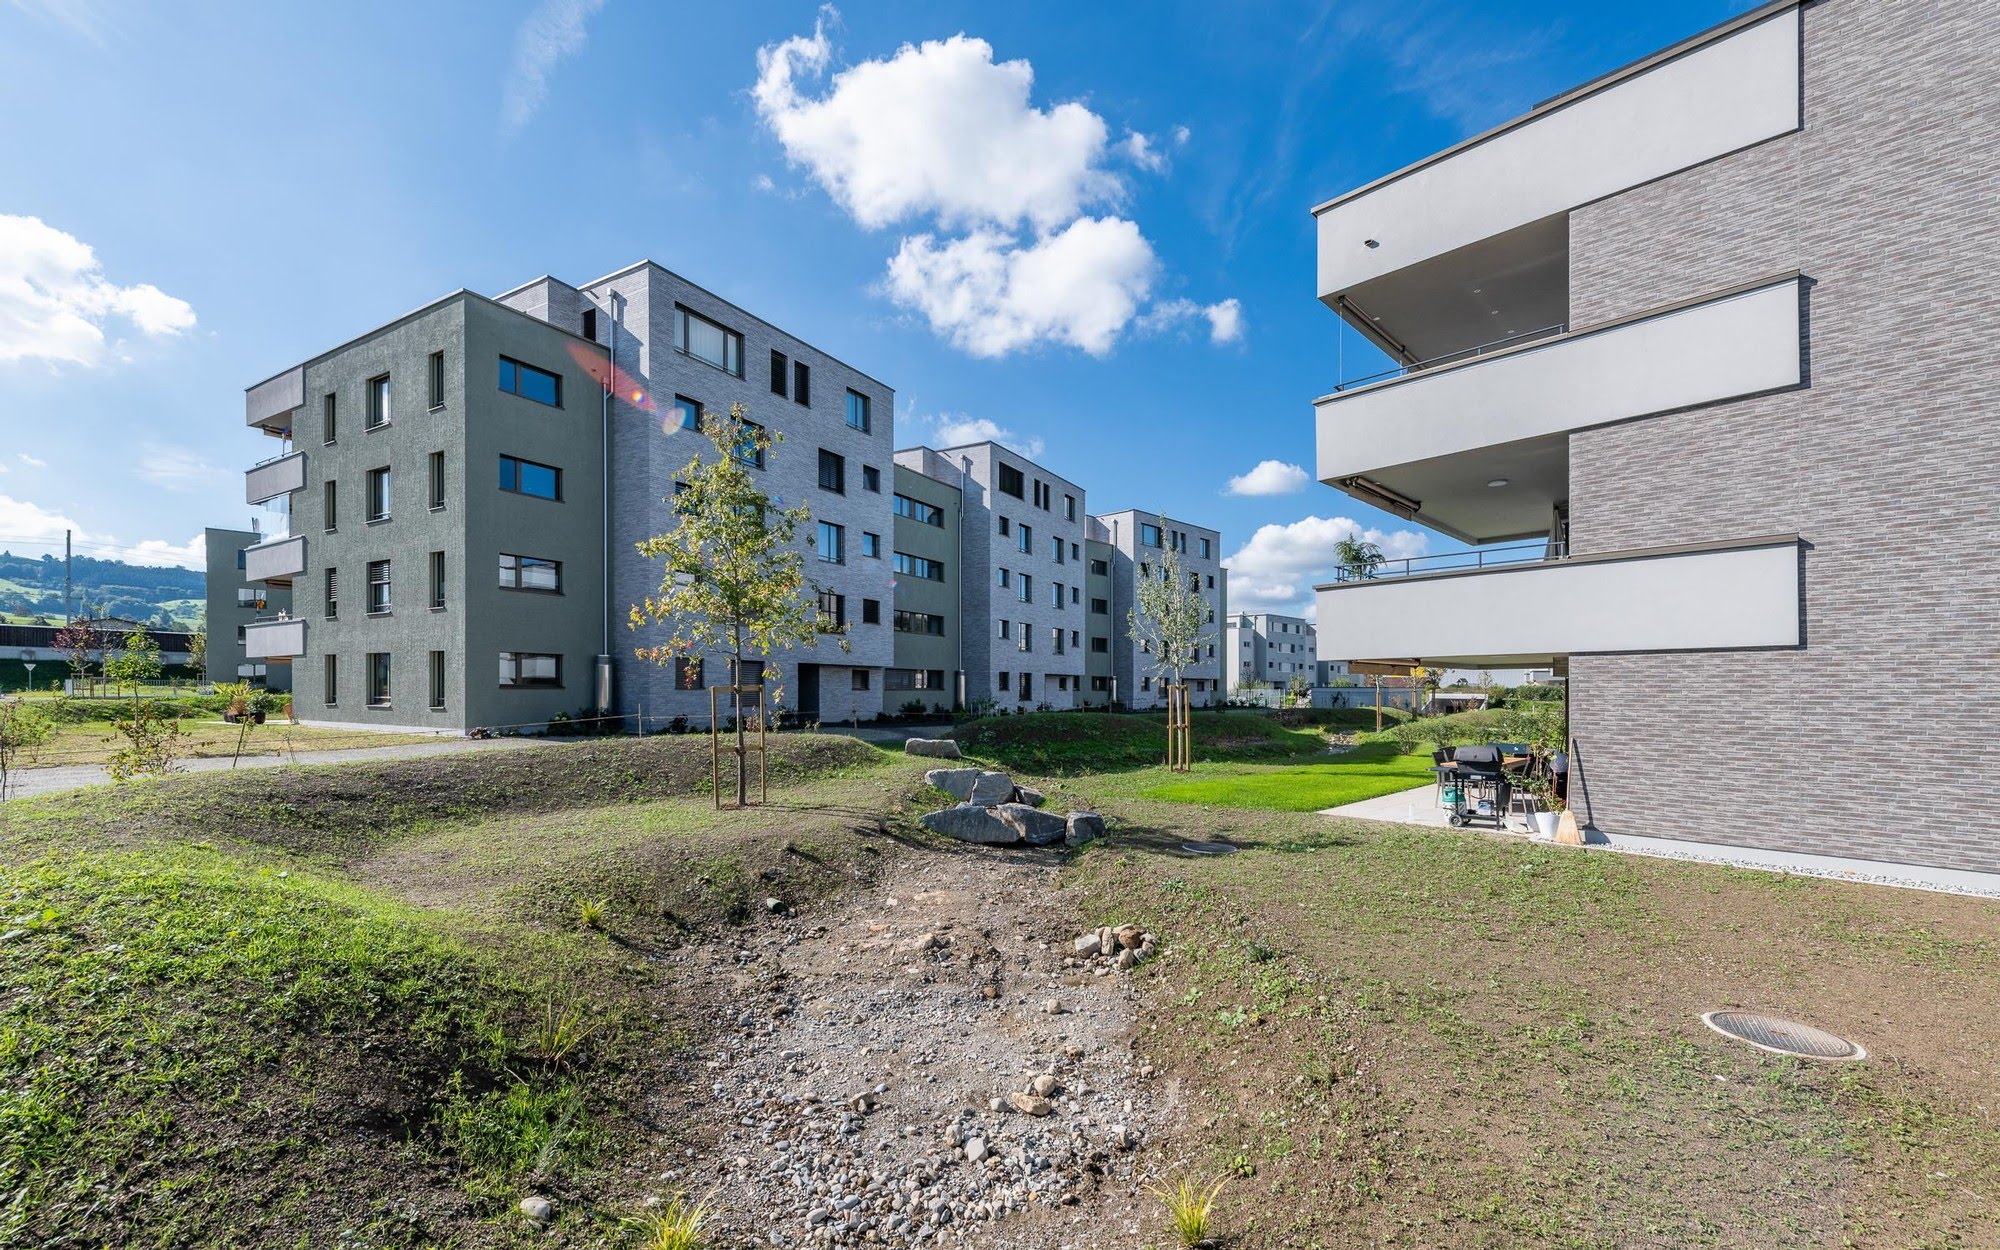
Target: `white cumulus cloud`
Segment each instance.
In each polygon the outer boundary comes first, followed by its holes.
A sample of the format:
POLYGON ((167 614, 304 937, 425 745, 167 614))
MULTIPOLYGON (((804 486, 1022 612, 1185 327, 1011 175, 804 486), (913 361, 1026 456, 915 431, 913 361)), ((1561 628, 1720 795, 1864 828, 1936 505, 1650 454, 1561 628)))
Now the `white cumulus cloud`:
POLYGON ((1303 467, 1273 459, 1263 460, 1247 473, 1230 478, 1226 493, 1243 496, 1271 496, 1295 493, 1305 487, 1311 479, 1303 467))
POLYGON ((180 334, 196 325, 193 307, 150 284, 119 285, 107 279, 91 246, 35 217, 0 215, 0 362, 32 360, 90 366, 102 363, 107 357, 106 325, 122 321, 144 336, 159 337, 180 334))
POLYGON ((1310 603, 1313 585, 1333 580, 1335 544, 1354 536, 1378 545, 1389 559, 1398 559, 1426 554, 1429 540, 1420 532, 1407 530, 1387 531, 1365 528, 1351 518, 1311 516, 1286 525, 1266 524, 1255 531, 1248 542, 1223 562, 1230 574, 1229 595, 1232 606, 1297 613, 1310 603))
POLYGON ((1136 132, 1128 132, 1121 145, 1123 152, 1132 163, 1141 169, 1155 173, 1165 172, 1170 164, 1166 154, 1153 146, 1150 140, 1143 134, 1136 132))
POLYGON ((112 536, 84 529, 70 517, 28 501, 0 494, 0 545, 36 553, 62 551, 65 532, 69 532, 78 549, 97 557, 123 560, 134 564, 205 568, 205 536, 199 533, 181 545, 154 538, 131 543, 112 536))
MULTIPOLYGON (((987 441, 997 442, 1031 459, 1041 457, 1046 447, 1040 436, 1023 436, 987 418, 974 418, 961 414, 943 413, 929 419, 937 447, 944 448, 969 445, 987 441)), ((919 425, 925 422, 919 417, 919 425)))
POLYGON ((1156 266, 1153 250, 1134 223, 1120 218, 1082 218, 1023 247, 1011 236, 985 230, 941 243, 929 233, 906 238, 889 265, 884 287, 896 303, 921 312, 948 341, 975 356, 998 357, 1040 342, 1062 343, 1101 357, 1111 350, 1149 292, 1156 266))
POLYGON ((1244 332, 1241 302, 1233 297, 1206 306, 1184 297, 1159 302, 1152 306, 1140 320, 1140 328, 1148 332, 1166 332, 1182 326, 1206 322, 1211 343, 1218 346, 1240 341, 1244 332))
POLYGON ((514 53, 509 76, 503 86, 502 131, 510 136, 528 123, 546 100, 549 92, 549 77, 560 62, 580 52, 588 40, 587 21, 601 9, 605 0, 541 0, 516 31, 514 53))

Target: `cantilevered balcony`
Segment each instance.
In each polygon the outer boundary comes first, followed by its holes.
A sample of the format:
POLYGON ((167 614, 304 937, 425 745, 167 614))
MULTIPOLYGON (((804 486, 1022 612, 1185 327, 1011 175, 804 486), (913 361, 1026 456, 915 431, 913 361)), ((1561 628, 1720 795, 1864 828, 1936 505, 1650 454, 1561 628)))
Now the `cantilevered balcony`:
POLYGON ((253 428, 261 428, 268 434, 289 439, 292 434, 294 421, 304 402, 303 367, 295 367, 246 390, 246 408, 247 424, 253 428))
POLYGON ((1568 435, 1575 430, 1798 386, 1802 380, 1802 278, 1794 274, 1764 280, 1636 317, 1585 329, 1552 328, 1529 339, 1370 379, 1317 399, 1318 478, 1357 497, 1476 544, 1547 533, 1555 507, 1568 499, 1568 435))
POLYGON ((262 462, 246 472, 246 489, 245 502, 252 505, 261 504, 302 489, 304 485, 305 455, 304 451, 295 451, 262 462))
POLYGON ((1795 534, 1567 557, 1544 544, 1391 563, 1370 573, 1317 587, 1318 658, 1353 661, 1418 661, 1430 666, 1475 667, 1542 665, 1573 654, 1795 647, 1802 641, 1800 541, 1795 534))
POLYGON ((304 654, 306 622, 298 617, 255 621, 245 626, 245 658, 252 661, 262 660, 271 663, 286 663, 304 654))
POLYGON ((305 540, 303 534, 270 540, 244 549, 244 577, 246 581, 289 586, 293 578, 303 573, 305 566, 305 540))

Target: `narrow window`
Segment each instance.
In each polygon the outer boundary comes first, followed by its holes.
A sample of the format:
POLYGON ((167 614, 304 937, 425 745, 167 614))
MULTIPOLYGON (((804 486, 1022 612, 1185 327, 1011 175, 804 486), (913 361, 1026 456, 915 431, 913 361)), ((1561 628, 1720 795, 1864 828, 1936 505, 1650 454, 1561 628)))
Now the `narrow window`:
POLYGON ((385 651, 367 654, 368 676, 367 703, 372 708, 385 708, 390 706, 391 692, 391 655, 385 651))
POLYGON ((792 397, 795 402, 802 405, 810 405, 810 369, 803 361, 794 361, 793 366, 793 388, 792 397))
POLYGON ((366 568, 366 610, 371 615, 387 613, 391 610, 391 560, 370 561, 366 568))
POLYGON ((324 658, 323 695, 325 706, 336 706, 338 699, 338 674, 337 655, 329 653, 324 658))
POLYGON ((852 676, 851 689, 855 691, 866 691, 870 689, 870 673, 868 669, 856 668, 850 671, 852 676))
POLYGON ((880 535, 864 531, 861 536, 861 556, 879 559, 881 555, 880 546, 880 535))
POLYGON ((389 519, 392 487, 390 467, 385 467, 368 470, 366 477, 366 520, 371 523, 389 519))
POLYGON ((824 562, 839 564, 844 562, 844 527, 823 521, 818 523, 818 558, 824 562))
POLYGON ((428 362, 429 408, 434 411, 444 406, 445 400, 445 357, 442 351, 430 353, 428 362))
POLYGON ((820 449, 818 456, 818 484, 821 489, 837 493, 845 494, 844 477, 844 457, 825 449, 820 449))
POLYGON ((391 377, 385 374, 369 380, 366 385, 367 402, 365 420, 366 429, 373 430, 389 424, 391 417, 391 377))
POLYGON ((1033 580, 1031 575, 1023 573, 1017 578, 1018 590, 1018 597, 1021 602, 1033 603, 1033 580))
POLYGON ((323 397, 322 411, 323 417, 323 442, 327 445, 333 445, 337 440, 337 402, 335 393, 328 392, 323 397))
POLYGON ((1066 520, 1072 521, 1076 521, 1076 501, 1074 495, 1065 495, 1066 502, 1065 511, 1066 520))
POLYGON ((1018 550, 1024 553, 1033 553, 1033 531, 1031 526, 1024 524, 1016 525, 1018 550))
POLYGON ((876 493, 881 493, 881 482, 880 471, 876 467, 863 465, 862 474, 863 490, 876 493))
POLYGON ((433 650, 429 652, 429 695, 428 705, 431 711, 442 711, 445 707, 445 651, 433 650))
POLYGON ((1011 535, 1011 520, 1003 514, 997 518, 997 527, 999 535, 1004 537, 1011 535))
POLYGON ((446 604, 445 577, 445 551, 432 551, 429 556, 430 608, 434 610, 442 610, 446 604))
POLYGON ((339 590, 337 568, 327 567, 324 571, 324 590, 325 616, 329 619, 338 619, 338 610, 339 590))
POLYGON ((592 341, 597 341, 597 310, 593 307, 584 309, 582 316, 582 336, 592 341))
POLYGON ((335 481, 329 480, 323 484, 323 498, 324 530, 329 533, 335 532, 338 527, 337 490, 335 481))
POLYGON ((445 452, 436 451, 429 454, 428 463, 429 495, 428 506, 430 510, 435 511, 443 509, 445 505, 445 452))
POLYGON ((865 433, 871 429, 870 414, 870 398, 850 389, 846 394, 845 420, 849 427, 865 433))
POLYGON ((770 353, 770 388, 772 393, 781 396, 786 396, 789 364, 788 358, 783 352, 773 349, 770 353))

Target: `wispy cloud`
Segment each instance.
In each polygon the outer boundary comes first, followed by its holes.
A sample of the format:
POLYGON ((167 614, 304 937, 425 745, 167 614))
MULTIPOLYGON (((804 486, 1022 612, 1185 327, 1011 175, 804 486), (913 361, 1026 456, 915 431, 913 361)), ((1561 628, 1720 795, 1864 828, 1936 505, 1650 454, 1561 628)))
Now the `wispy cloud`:
POLYGON ((94 0, 7 0, 5 7, 10 7, 53 25, 58 25, 100 47, 106 44, 110 35, 117 33, 116 27, 107 15, 103 6, 94 0))
POLYGON ((48 467, 46 461, 25 453, 18 453, 19 460, 31 468, 44 469, 48 467))
POLYGON ((80 549, 92 555, 144 565, 170 565, 199 569, 205 565, 205 537, 199 533, 181 545, 158 539, 129 542, 79 526, 71 517, 28 501, 0 494, 0 546, 33 551, 61 552, 67 533, 80 549))
POLYGON ((231 475, 225 470, 208 462, 192 450, 182 447, 148 442, 141 448, 137 470, 142 478, 165 489, 179 493, 196 493, 217 488, 226 483, 231 475))
POLYGON ((941 413, 930 417, 918 416, 911 418, 911 424, 920 429, 928 427, 935 445, 941 448, 968 445, 988 441, 996 442, 1030 458, 1039 458, 1045 451, 1045 442, 1040 436, 1024 436, 987 418, 974 418, 961 413, 941 413))
POLYGON ((603 7, 604 0, 541 0, 516 31, 514 54, 509 77, 504 85, 501 125, 504 134, 511 136, 527 124, 548 98, 550 76, 558 64, 580 52, 587 42, 586 22, 603 7))

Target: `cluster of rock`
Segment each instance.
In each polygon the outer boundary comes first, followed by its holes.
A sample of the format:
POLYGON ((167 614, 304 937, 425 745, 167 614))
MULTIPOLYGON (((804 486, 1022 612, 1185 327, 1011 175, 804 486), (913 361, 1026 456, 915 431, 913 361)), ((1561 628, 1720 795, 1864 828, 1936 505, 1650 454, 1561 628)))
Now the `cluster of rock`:
MULTIPOLYGON (((1153 957, 1158 949, 1155 936, 1135 925, 1105 926, 1075 938, 1072 944, 1070 966, 1083 967, 1106 960, 1119 969, 1128 969, 1153 957)), ((1096 971, 1103 971, 1101 964, 1096 971)))
POLYGON ((959 800, 958 805, 926 814, 920 821, 931 831, 963 841, 994 845, 1023 844, 1041 846, 1062 842, 1082 844, 1104 833, 1103 817, 1091 811, 1070 811, 1065 817, 1041 810, 1046 797, 1034 788, 1016 785, 1008 774, 968 767, 930 769, 925 775, 927 783, 959 800))

